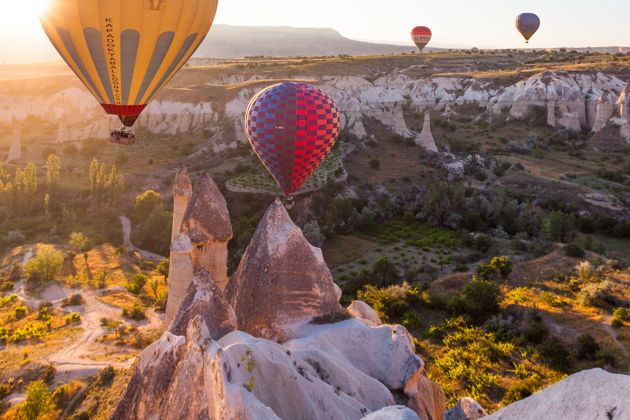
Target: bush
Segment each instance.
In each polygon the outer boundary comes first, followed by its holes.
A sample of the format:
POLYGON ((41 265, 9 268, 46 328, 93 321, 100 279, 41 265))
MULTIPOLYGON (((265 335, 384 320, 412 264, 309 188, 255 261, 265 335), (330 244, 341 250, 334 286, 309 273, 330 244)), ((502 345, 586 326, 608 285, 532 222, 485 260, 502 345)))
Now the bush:
POLYGON ((577 243, 573 242, 568 244, 564 247, 564 251, 567 256, 575 258, 582 258, 585 256, 585 252, 581 245, 577 243))
POLYGON ((51 395, 43 381, 39 380, 29 384, 26 389, 26 400, 18 408, 18 412, 26 419, 31 420, 51 418, 55 418, 56 409, 51 395))
POLYGON ((504 407, 505 406, 528 397, 534 394, 537 390, 540 385, 540 379, 536 376, 531 376, 530 378, 519 380, 514 382, 509 386, 507 391, 501 403, 504 407))
POLYGON ((572 364, 572 359, 571 354, 566 347, 557 341, 550 339, 538 347, 541 354, 545 359, 550 367, 567 373, 570 369, 572 364))
POLYGON ((613 318, 618 320, 622 322, 630 322, 630 308, 624 308, 620 307, 620 308, 615 309, 613 313, 613 318))
POLYGON ((36 256, 31 259, 24 265, 23 270, 29 280, 43 282, 49 282, 55 279, 60 274, 64 260, 62 252, 50 249, 46 249, 36 256))
POLYGON ((378 159, 374 158, 370 160, 369 163, 370 168, 374 169, 375 170, 379 170, 380 168, 380 162, 378 159))
POLYGON ((81 294, 74 294, 73 296, 67 297, 63 299, 61 305, 62 307, 75 306, 83 305, 86 302, 81 294))
POLYGON ((88 247, 88 239, 83 233, 79 232, 73 232, 70 236, 69 244, 76 252, 81 253, 87 251, 88 247))
POLYGON ((82 322, 81 321, 81 316, 79 313, 73 312, 65 317, 65 324, 68 325, 78 323, 82 322))
POLYGON ((146 315, 144 309, 144 308, 141 304, 136 302, 131 306, 124 307, 122 312, 122 316, 126 318, 139 321, 146 319, 146 315))
POLYGON ((614 328, 620 328, 624 326, 624 322, 616 318, 611 321, 611 326, 614 328))
POLYGON ((477 268, 477 274, 480 279, 488 280, 498 275, 504 280, 508 277, 512 270, 512 263, 508 257, 504 256, 500 257, 494 257, 488 265, 480 264, 477 268))
POLYGON ((462 313, 468 316, 475 322, 482 322, 490 316, 498 312, 501 295, 500 289, 494 284, 488 281, 475 278, 465 286, 458 296, 453 300, 452 309, 455 313, 462 313))
POLYGON ((582 304, 589 306, 604 308, 615 302, 615 300, 611 292, 611 284, 607 281, 599 283, 593 283, 585 285, 581 290, 579 294, 579 299, 582 304))
POLYGON ((577 341, 577 345, 576 354, 578 358, 585 360, 594 360, 598 351, 600 350, 600 346, 592 335, 588 334, 584 334, 579 337, 577 341))
POLYGON ((137 220, 141 221, 145 221, 154 209, 162 207, 162 198, 159 194, 152 190, 146 190, 145 192, 135 198, 135 215, 137 220))
POLYGON ((145 274, 135 274, 132 278, 130 282, 125 286, 128 291, 136 295, 139 295, 147 282, 148 278, 145 274))
POLYGON ((112 382, 114 378, 116 373, 114 368, 112 366, 108 366, 103 369, 99 371, 99 379, 101 383, 102 384, 106 386, 110 385, 112 382))

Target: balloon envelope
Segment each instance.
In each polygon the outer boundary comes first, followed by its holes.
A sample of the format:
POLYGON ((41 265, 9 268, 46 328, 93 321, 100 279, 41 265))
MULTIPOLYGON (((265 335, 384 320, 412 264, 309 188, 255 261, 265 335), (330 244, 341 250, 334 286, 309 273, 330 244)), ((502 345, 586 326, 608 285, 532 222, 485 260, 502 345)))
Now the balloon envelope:
POLYGON ((335 144, 340 128, 340 114, 337 106, 330 96, 316 87, 303 83, 285 82, 268 87, 253 97, 247 108, 245 118, 246 133, 252 147, 263 163, 287 195, 297 191, 325 158, 335 144))
POLYGON ((536 33, 540 26, 540 20, 538 16, 532 13, 523 13, 518 15, 516 19, 516 26, 517 30, 521 33, 527 42, 536 33))
POLYGON ((216 12, 218 0, 48 0, 48 4, 40 16, 42 27, 57 51, 109 114, 118 115, 125 126, 132 126, 141 112, 160 90, 186 62, 198 47, 211 27, 216 12))
POLYGON ((431 30, 427 27, 423 26, 418 26, 413 29, 411 33, 412 40, 416 44, 421 52, 431 39, 432 35, 431 30))

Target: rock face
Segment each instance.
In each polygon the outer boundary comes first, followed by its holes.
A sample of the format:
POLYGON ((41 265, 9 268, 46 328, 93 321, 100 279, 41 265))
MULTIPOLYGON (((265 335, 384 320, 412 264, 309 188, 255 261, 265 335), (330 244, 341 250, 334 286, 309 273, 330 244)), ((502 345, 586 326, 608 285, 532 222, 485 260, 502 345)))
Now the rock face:
POLYGON ((267 210, 248 247, 235 274, 229 283, 226 294, 237 314, 239 321, 239 329, 255 336, 280 341, 288 339, 301 327, 315 318, 339 311, 339 291, 325 262, 320 249, 312 247, 307 241, 301 231, 291 220, 282 203, 277 199, 267 210))
POLYGON ((451 409, 444 413, 444 420, 476 420, 487 417, 487 413, 479 403, 472 399, 466 397, 459 400, 457 404, 451 409))
POLYGON ((593 132, 598 132, 602 130, 608 122, 613 115, 615 111, 616 107, 616 103, 618 99, 614 93, 608 92, 610 93, 603 94, 598 98, 596 112, 595 120, 592 129, 593 132))
POLYGON ((564 380, 523 400, 514 403, 485 418, 491 420, 531 419, 560 420, 570 419, 575 420, 595 420, 624 419, 630 418, 630 376, 610 373, 600 369, 583 371, 570 376, 564 380))
POLYGON ((210 336, 214 339, 219 339, 228 333, 237 329, 237 324, 236 315, 233 309, 229 304, 220 288, 212 280, 209 274, 204 268, 200 268, 195 274, 188 288, 187 294, 179 306, 177 314, 170 326, 169 331, 175 335, 184 335, 188 325, 193 318, 200 317, 206 324, 210 336))
POLYGON ((430 116, 429 112, 425 112, 424 123, 422 131, 420 135, 416 140, 416 144, 422 147, 427 150, 438 153, 438 150, 435 141, 432 135, 431 128, 430 116))
POLYGON ((223 290, 227 282, 227 244, 233 235, 226 201, 213 179, 206 173, 200 177, 191 200, 188 206, 182 222, 181 232, 188 235, 193 245, 192 258, 195 269, 202 267, 209 272, 213 281, 223 290))
POLYGON ((191 180, 186 169, 185 168, 177 173, 173 186, 173 219, 171 241, 173 241, 179 235, 184 217, 188 206, 192 197, 193 189, 191 180))
POLYGON ((347 309, 347 311, 351 316, 368 321, 377 326, 382 324, 381 320, 377 313, 367 304, 361 301, 354 301, 347 309))
POLYGON ((186 295, 190 284, 192 280, 194 271, 192 257, 192 244, 187 235, 180 235, 171 243, 170 252, 168 291, 168 296, 166 308, 166 326, 173 319, 186 295))
POLYGON ((424 374, 423 369, 419 369, 408 381, 404 389, 404 393, 409 399, 408 406, 421 416, 419 417, 424 420, 442 420, 446 409, 446 400, 444 392, 441 387, 434 382, 428 379, 424 374))
POLYGON ((403 406, 390 406, 382 409, 367 416, 362 419, 364 420, 421 420, 416 413, 412 410, 403 406))

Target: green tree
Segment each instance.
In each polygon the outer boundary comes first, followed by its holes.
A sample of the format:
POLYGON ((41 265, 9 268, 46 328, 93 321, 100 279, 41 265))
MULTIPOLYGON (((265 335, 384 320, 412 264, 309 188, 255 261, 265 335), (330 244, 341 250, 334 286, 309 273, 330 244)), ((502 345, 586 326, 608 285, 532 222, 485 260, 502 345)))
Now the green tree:
POLYGON ((505 280, 509 276, 512 271, 512 263, 509 257, 503 256, 499 257, 494 257, 489 264, 480 264, 477 268, 477 274, 478 278, 484 280, 488 280, 492 278, 496 275, 500 276, 501 279, 505 280))
POLYGON ((160 195, 153 190, 147 190, 140 195, 136 197, 135 202, 135 213, 137 220, 142 221, 146 220, 153 211, 158 207, 161 211, 162 203, 162 199, 160 195))
POLYGON ((327 210, 326 217, 326 227, 329 229, 339 233, 343 233, 348 232, 347 222, 352 215, 354 210, 354 203, 352 199, 348 198, 343 198, 339 199, 336 199, 331 202, 327 210))
POLYGON ((59 274, 60 274, 64 259, 62 252, 51 249, 46 249, 36 256, 32 258, 23 266, 23 270, 29 280, 47 282, 54 280, 59 274))
POLYGON ((48 218, 50 211, 50 196, 47 192, 44 197, 44 207, 45 217, 48 218))
POLYGON ((136 295, 139 295, 146 284, 148 280, 147 276, 143 274, 135 274, 132 278, 130 282, 125 286, 128 291, 136 295))
POLYGON ((121 197, 124 192, 125 185, 123 175, 118 174, 116 165, 112 165, 109 175, 108 174, 106 183, 111 204, 117 208, 120 206, 121 197))
POLYGON ((448 184, 440 182, 436 182, 431 185, 429 194, 423 208, 423 212, 435 219, 436 223, 441 226, 445 226, 450 216, 457 213, 463 209, 465 204, 465 197, 463 188, 461 184, 448 184))
POLYGON ((163 255, 168 253, 170 242, 170 235, 172 223, 172 215, 169 211, 163 210, 161 206, 156 206, 150 213, 142 225, 142 245, 148 249, 163 255))
POLYGON ((61 162, 59 158, 56 154, 52 154, 48 156, 45 168, 46 166, 47 183, 50 191, 57 183, 59 179, 60 170, 61 166, 61 162))
POLYGON ((569 239, 573 224, 570 216, 561 212, 552 212, 549 218, 548 223, 548 230, 550 238, 553 241, 561 242, 566 243, 569 239))
POLYGON ((480 322, 499 311, 499 305, 501 298, 501 292, 498 286, 491 282, 474 278, 469 282, 455 299, 453 305, 453 310, 468 315, 473 321, 480 322))
POLYGON ((29 384, 26 389, 26 400, 20 408, 19 411, 26 420, 41 420, 49 418, 54 418, 55 411, 55 406, 53 402, 51 394, 42 380, 38 380, 29 384))
POLYGON ((159 261, 159 262, 156 268, 156 271, 162 275, 163 275, 165 279, 168 277, 169 272, 169 268, 170 262, 168 258, 164 258, 159 261))
POLYGON ((105 170, 106 170, 104 163, 101 163, 95 158, 92 159, 89 170, 89 175, 91 192, 92 204, 93 208, 95 208, 101 204, 103 192, 106 182, 105 170))
POLYGON ((72 232, 70 236, 69 245, 78 253, 85 252, 88 248, 89 240, 83 233, 79 232, 72 232))

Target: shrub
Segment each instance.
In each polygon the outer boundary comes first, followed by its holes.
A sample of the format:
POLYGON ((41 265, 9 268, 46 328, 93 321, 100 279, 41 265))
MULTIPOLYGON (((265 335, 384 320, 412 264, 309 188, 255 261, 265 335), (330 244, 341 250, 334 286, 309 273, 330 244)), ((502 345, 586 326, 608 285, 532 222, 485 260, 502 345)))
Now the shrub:
POLYGON ((99 371, 99 379, 101 383, 101 384, 106 385, 106 386, 111 384, 116 374, 115 370, 112 366, 108 366, 99 371))
POLYGON ((578 358, 585 360, 594 360, 598 351, 600 350, 600 346, 592 335, 588 334, 584 334, 578 337, 577 344, 576 354, 578 358))
POLYGON ((488 281, 475 278, 465 286, 459 295, 453 301, 452 310, 456 313, 462 313, 468 315, 474 322, 482 322, 490 316, 498 312, 501 295, 500 289, 494 284, 488 281))
POLYGON ((79 313, 73 312, 65 317, 65 324, 68 325, 81 322, 81 316, 79 313))
POLYGON ((24 265, 23 270, 29 280, 33 281, 48 282, 52 281, 60 274, 64 259, 61 252, 50 249, 46 249, 41 253, 31 259, 24 265))
POLYGON ((614 328, 620 328, 624 326, 624 322, 619 319, 616 319, 616 318, 611 321, 611 326, 614 328))
POLYGON ((538 347, 541 354, 545 359, 550 367, 567 373, 570 369, 572 364, 572 359, 571 354, 566 347, 557 341, 550 339, 538 347))
POLYGON ((568 244, 564 247, 564 251, 567 256, 575 258, 582 258, 585 256, 585 252, 581 245, 577 243, 573 242, 568 244))
POLYGON ((370 168, 374 169, 375 170, 379 170, 380 168, 380 162, 378 159, 374 158, 370 160, 369 163, 370 168))
POLYGON ((56 412, 52 397, 45 384, 43 381, 39 380, 29 384, 26 389, 26 400, 18 407, 18 411, 25 419, 32 420, 50 418, 55 418, 54 414, 56 412))
POLYGON ((83 233, 79 232, 73 232, 70 236, 69 244, 76 252, 80 253, 85 252, 88 248, 88 239, 83 233))
POLYGON ((514 382, 509 386, 507 391, 501 403, 504 406, 508 405, 514 402, 519 401, 532 395, 535 393, 540 385, 540 379, 536 376, 532 375, 530 378, 519 380, 514 382))
POLYGON ((498 275, 504 280, 508 277, 512 270, 512 263, 508 257, 504 256, 500 257, 494 257, 489 264, 480 264, 477 268, 477 276, 481 279, 488 280, 498 275))
POLYGON ((83 305, 86 302, 81 294, 74 294, 73 296, 67 297, 63 299, 61 305, 62 307, 75 306, 83 305))
POLYGON ((137 220, 142 221, 146 220, 150 213, 156 208, 161 208, 162 204, 162 198, 159 194, 152 190, 146 190, 145 192, 135 198, 135 213, 137 220))
POLYGON ((135 274, 132 278, 130 282, 125 286, 128 291, 136 295, 139 295, 147 282, 148 278, 145 274, 135 274))
POLYGON ((81 390, 81 386, 78 382, 74 381, 73 382, 59 386, 52 394, 52 400, 57 407, 61 409, 66 409, 80 390, 81 390))
POLYGON ((607 281, 600 283, 591 283, 583 286, 579 294, 579 299, 581 303, 585 305, 604 308, 615 301, 615 300, 611 293, 611 284, 607 281))
POLYGON ((615 309, 613 313, 613 318, 618 320, 622 322, 630 322, 630 308, 624 308, 620 307, 620 308, 615 309))
POLYGON ((143 307, 140 303, 136 302, 131 306, 124 307, 122 312, 122 316, 126 318, 136 320, 138 321, 146 319, 146 315, 143 307))
POLYGON ((14 309, 14 314, 15 318, 20 319, 24 318, 26 316, 27 310, 28 308, 25 306, 19 306, 14 309))

